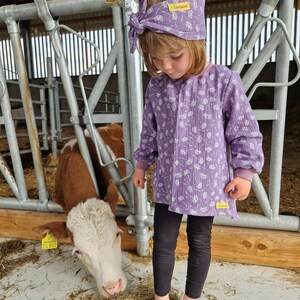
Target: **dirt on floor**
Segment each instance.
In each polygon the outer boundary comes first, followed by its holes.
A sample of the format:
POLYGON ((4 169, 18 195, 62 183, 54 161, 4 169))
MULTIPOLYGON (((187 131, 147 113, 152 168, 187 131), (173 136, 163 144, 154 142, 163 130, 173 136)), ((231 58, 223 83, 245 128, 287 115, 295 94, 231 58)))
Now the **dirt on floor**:
MULTIPOLYGON (((72 256, 72 245, 59 245, 58 249, 43 250, 39 241, 30 241, 15 239, 0 239, 0 300, 40 299, 49 300, 105 300, 99 295, 95 280, 76 256, 72 256)), ((293 300, 299 300, 300 291, 299 272, 294 270, 233 263, 212 261, 201 298, 209 300, 221 300, 225 299, 238 300, 256 299, 261 300, 269 299, 276 300, 288 299, 293 300)), ((152 264, 150 258, 143 258, 124 252, 122 256, 122 266, 127 278, 127 288, 123 293, 110 299, 143 300, 153 300, 152 264)), ((172 281, 171 300, 180 300, 184 289, 187 264, 186 259, 176 260, 172 281)))

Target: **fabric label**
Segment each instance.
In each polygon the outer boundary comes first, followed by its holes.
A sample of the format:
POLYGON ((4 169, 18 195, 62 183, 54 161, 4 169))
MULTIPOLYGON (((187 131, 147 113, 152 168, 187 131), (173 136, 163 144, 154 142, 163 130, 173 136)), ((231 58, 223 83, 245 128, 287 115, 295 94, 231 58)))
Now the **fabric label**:
POLYGON ((216 208, 219 209, 225 209, 229 208, 229 204, 226 202, 217 202, 216 204, 216 208))
POLYGON ((182 2, 180 3, 168 4, 169 11, 171 12, 187 10, 190 10, 190 2, 182 2))

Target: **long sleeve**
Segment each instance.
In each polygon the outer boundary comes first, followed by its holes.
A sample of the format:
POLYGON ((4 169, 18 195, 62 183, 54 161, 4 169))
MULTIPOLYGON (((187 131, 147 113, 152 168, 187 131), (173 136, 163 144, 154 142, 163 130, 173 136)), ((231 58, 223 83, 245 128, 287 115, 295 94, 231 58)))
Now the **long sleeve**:
POLYGON ((240 168, 245 169, 254 169, 256 173, 261 173, 264 162, 264 157, 262 149, 262 134, 260 133, 258 124, 246 95, 245 95, 241 79, 237 73, 233 72, 223 96, 223 108, 226 116, 225 125, 225 133, 226 139, 230 146, 232 158, 230 163, 232 168, 236 169, 240 168))
POLYGON ((143 115, 143 119, 142 130, 140 137, 140 143, 139 148, 135 151, 134 156, 135 160, 143 163, 143 165, 147 164, 149 165, 155 162, 158 155, 158 150, 156 136, 157 138, 157 128, 155 115, 152 108, 151 103, 151 99, 148 98, 146 92, 146 97, 143 115))

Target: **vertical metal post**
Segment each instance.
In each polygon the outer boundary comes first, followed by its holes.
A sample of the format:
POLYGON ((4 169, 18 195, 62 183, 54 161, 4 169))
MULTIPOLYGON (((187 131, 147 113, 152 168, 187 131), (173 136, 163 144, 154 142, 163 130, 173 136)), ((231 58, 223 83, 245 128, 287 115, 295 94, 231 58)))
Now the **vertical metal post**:
POLYGON ((11 114, 11 108, 9 96, 7 91, 7 87, 2 65, 1 60, 0 61, 0 77, 1 89, 0 102, 5 124, 6 134, 12 161, 14 171, 15 175, 15 180, 8 174, 8 170, 6 167, 5 160, 0 158, 0 164, 4 167, 0 169, 4 172, 3 174, 14 193, 16 197, 20 201, 25 201, 28 197, 24 175, 17 138, 13 120, 11 114))
POLYGON ((47 121, 46 102, 45 88, 44 86, 40 88, 39 87, 40 97, 39 104, 41 116, 41 127, 43 143, 43 147, 44 149, 48 149, 48 130, 47 121))
MULTIPOLYGON (((286 113, 287 97, 288 86, 282 87, 275 87, 274 96, 274 109, 279 110, 279 118, 273 121, 272 128, 271 154, 270 163, 269 195, 270 202, 273 212, 273 218, 277 218, 279 213, 281 183, 284 137, 286 113)), ((275 82, 281 82, 285 83, 288 82, 289 72, 289 64, 290 48, 283 35, 277 51, 275 82)), ((291 24, 294 1, 280 1, 280 12, 279 16, 286 25, 287 31, 291 33, 291 24)))
POLYGON ((53 156, 53 157, 57 157, 57 146, 56 125, 55 116, 54 95, 54 88, 53 84, 54 82, 52 65, 51 61, 51 57, 47 57, 47 73, 48 93, 49 110, 50 126, 50 130, 51 148, 51 152, 53 156))
MULTIPOLYGON (((119 100, 121 106, 121 110, 123 117, 123 133, 125 152, 125 156, 128 160, 133 161, 132 152, 132 148, 130 134, 130 126, 129 105, 129 101, 127 85, 126 62, 125 54, 124 37, 122 22, 122 12, 120 7, 116 5, 112 6, 114 29, 115 29, 116 43, 118 44, 117 65, 118 80, 119 100)), ((134 208, 134 193, 133 186, 131 178, 128 181, 128 187, 129 199, 127 200, 127 204, 132 211, 134 208)), ((127 163, 127 174, 132 171, 127 163)))
MULTIPOLYGON (((139 145, 140 133, 142 128, 143 102, 143 86, 141 64, 139 53, 136 50, 134 54, 130 53, 129 41, 127 37, 128 33, 128 25, 125 28, 125 45, 127 62, 127 66, 129 99, 129 107, 131 126, 131 133, 132 149, 135 150, 139 145)), ((149 253, 149 244, 150 234, 149 229, 145 221, 147 217, 147 186, 143 190, 139 189, 140 190, 135 189, 134 197, 135 217, 135 233, 137 244, 137 253, 141 256, 147 256, 149 253)), ((124 16, 123 14, 124 24, 128 24, 128 18, 131 13, 137 11, 138 5, 133 1, 129 2, 125 1, 124 16)))
POLYGON ((23 36, 24 52, 25 59, 25 63, 27 67, 28 78, 31 79, 33 78, 33 74, 32 69, 33 71, 32 65, 33 63, 31 45, 31 38, 29 26, 30 26, 30 22, 28 21, 23 21, 21 24, 21 28, 23 36))
POLYGON ((26 121, 32 153, 33 160, 39 194, 39 200, 43 207, 48 201, 48 196, 43 168, 43 163, 40 148, 38 134, 33 111, 32 101, 27 73, 24 59, 20 41, 20 33, 19 28, 15 20, 8 18, 6 22, 12 45, 19 81, 20 90, 25 114, 26 121))

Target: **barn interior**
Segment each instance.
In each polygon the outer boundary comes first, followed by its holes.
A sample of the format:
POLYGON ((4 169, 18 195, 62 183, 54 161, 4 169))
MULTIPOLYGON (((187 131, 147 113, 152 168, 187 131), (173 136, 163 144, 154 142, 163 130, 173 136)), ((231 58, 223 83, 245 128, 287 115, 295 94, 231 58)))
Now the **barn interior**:
MULTIPOLYGON (((287 87, 286 96, 281 93, 275 105, 274 100, 279 88, 264 86, 257 88, 251 98, 252 108, 258 110, 276 110, 284 113, 279 140, 274 139, 278 119, 272 119, 272 113, 265 114, 266 118, 258 121, 264 136, 265 167, 260 177, 261 184, 265 189, 273 211, 271 216, 266 213, 269 206, 257 199, 258 187, 254 188, 248 200, 238 203, 238 211, 254 220, 255 226, 247 219, 237 226, 222 222, 214 226, 213 255, 214 260, 284 268, 294 268, 295 279, 299 274, 299 252, 300 246, 299 229, 300 203, 299 199, 300 149, 299 93, 300 89, 300 80, 287 87), (272 154, 273 148, 282 149, 282 158, 280 151, 272 154), (266 220, 261 221, 261 217, 267 215, 266 220), (282 160, 282 164, 273 164, 282 160)), ((0 208, 1 221, 0 236, 6 238, 23 238, 31 240, 41 239, 32 231, 32 227, 39 225, 45 221, 66 219, 63 211, 56 206, 48 205, 48 209, 38 210, 36 200, 51 201, 54 197, 54 184, 58 153, 67 141, 75 136, 74 124, 70 120, 70 110, 68 106, 68 93, 62 83, 60 69, 56 63, 53 51, 43 53, 42 49, 50 47, 46 38, 49 34, 42 20, 35 18, 29 20, 24 17, 19 23, 24 61, 33 102, 39 139, 39 147, 47 189, 41 193, 36 172, 32 166, 35 162, 32 147, 29 138, 28 126, 25 115, 17 116, 17 110, 23 107, 21 91, 18 87, 20 76, 11 55, 11 46, 7 26, 2 19, 0 24, 1 56, 11 107, 16 113, 13 119, 17 129, 17 142, 24 171, 29 204, 20 207, 16 191, 3 174, 0 180, 0 198, 4 203, 0 208), (58 95, 54 105, 59 111, 54 110, 60 121, 54 127, 49 114, 49 85, 58 95)), ((229 1, 206 0, 207 25, 209 38, 207 45, 208 52, 213 62, 233 66, 244 38, 247 34, 254 18, 263 4, 272 6, 276 1, 229 1), (233 44, 234 37, 239 41, 233 44)), ((114 22, 111 8, 85 13, 69 13, 53 18, 75 31, 98 44, 102 57, 97 67, 86 75, 83 80, 86 94, 91 94, 103 69, 114 39, 114 22)), ((108 75, 102 76, 108 79, 106 84, 100 88, 104 91, 95 108, 95 114, 101 115, 103 125, 119 121, 118 117, 121 107, 119 100, 118 71, 114 70, 108 75)), ((76 42, 76 36, 61 28, 61 34, 68 63, 68 73, 72 82, 80 110, 84 111, 80 77, 83 67, 89 66, 93 61, 78 52, 77 61, 84 61, 81 66, 71 57, 75 54, 67 48, 76 42)), ((119 223, 124 233, 122 248, 127 251, 137 251, 134 221, 125 221, 131 211, 121 198, 119 210, 119 223)), ((278 71, 278 52, 269 59, 248 88, 248 94, 256 83, 277 81, 278 71)), ((290 38, 299 59, 300 0, 293 1, 290 38)), ((266 30, 265 36, 260 38, 239 71, 243 77, 251 67, 267 40, 267 32, 277 30, 273 22, 266 30)), ((4 119, 0 130, 1 154, 10 169, 14 169, 4 119)), ((297 60, 289 49, 289 57, 285 62, 288 66, 288 81, 292 81, 299 73, 297 60)), ((0 1, 0 17, 12 9, 12 5, 31 5, 33 1, 0 1)), ((178 255, 186 255, 184 223, 178 249, 178 255)), ((141 65, 142 90, 139 95, 144 93, 150 77, 141 65)), ((151 202, 152 198, 151 181, 151 173, 149 173, 147 195, 140 196, 151 202)), ((271 16, 278 17, 280 6, 286 1, 280 0, 271 16)), ((77 42, 76 47, 90 51, 91 46, 77 42)), ((129 153, 126 158, 131 160, 129 153)), ((130 114, 138 113, 136 110, 130 114)))

